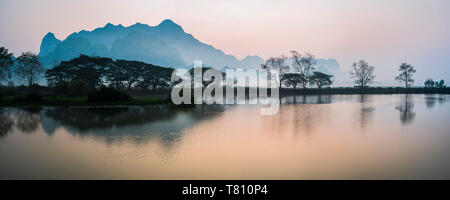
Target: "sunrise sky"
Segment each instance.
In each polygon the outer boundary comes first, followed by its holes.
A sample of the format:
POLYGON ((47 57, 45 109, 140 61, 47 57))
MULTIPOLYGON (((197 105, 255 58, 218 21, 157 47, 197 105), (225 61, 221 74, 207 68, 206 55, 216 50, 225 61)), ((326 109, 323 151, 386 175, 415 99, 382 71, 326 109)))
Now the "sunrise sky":
POLYGON ((351 63, 362 58, 376 67, 377 80, 389 85, 395 84, 394 77, 401 62, 408 62, 417 68, 416 85, 422 85, 425 78, 444 79, 450 83, 450 23, 449 0, 286 0, 216 0, 179 1, 171 0, 130 0, 126 1, 112 0, 0 0, 0 46, 5 46, 16 54, 30 50, 38 53, 42 37, 48 32, 53 32, 58 39, 64 39, 71 33, 104 26, 107 22, 128 26, 138 22, 156 26, 164 19, 171 19, 198 39, 240 59, 248 55, 258 55, 264 58, 285 54, 292 49, 310 52, 321 58, 336 58, 344 71, 348 71, 351 63))

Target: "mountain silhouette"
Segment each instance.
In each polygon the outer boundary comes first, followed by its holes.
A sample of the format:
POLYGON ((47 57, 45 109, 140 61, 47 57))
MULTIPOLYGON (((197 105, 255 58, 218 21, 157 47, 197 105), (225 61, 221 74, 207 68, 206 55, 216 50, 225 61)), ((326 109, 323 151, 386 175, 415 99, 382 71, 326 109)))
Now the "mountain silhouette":
MULTIPOLYGON (((42 40, 39 55, 44 66, 50 68, 62 61, 69 60, 77 57, 81 54, 93 56, 109 57, 115 59, 135 60, 165 67, 182 68, 192 68, 195 60, 201 60, 204 66, 218 68, 223 70, 230 68, 259 68, 264 61, 261 57, 254 55, 248 56, 241 60, 231 55, 226 54, 222 51, 210 45, 203 43, 190 34, 185 32, 182 27, 171 20, 167 19, 155 26, 139 23, 126 27, 120 24, 116 25, 108 23, 103 27, 97 28, 91 31, 81 30, 83 31, 73 33, 64 40, 58 40, 52 32, 47 33, 42 40)), ((337 83, 347 79, 347 73, 342 72, 336 59, 318 59, 316 70, 329 74, 334 74, 337 83)))
POLYGON ((41 46, 40 47, 40 51, 39 55, 41 56, 45 56, 46 55, 55 49, 57 45, 61 43, 61 41, 57 39, 56 38, 53 33, 50 32, 46 34, 42 40, 41 46))
POLYGON ((51 32, 45 35, 42 41, 39 55, 44 66, 49 68, 61 61, 72 59, 82 54, 94 56, 110 57, 114 59, 119 59, 136 60, 150 63, 166 67, 185 68, 192 65, 195 60, 201 60, 206 65, 218 68, 229 67, 257 67, 265 61, 258 56, 248 56, 241 60, 231 55, 227 55, 222 51, 200 41, 190 34, 185 32, 181 26, 168 19, 166 19, 156 26, 151 26, 139 23, 126 27, 109 23, 103 27, 88 31, 83 30, 72 34, 62 41, 58 40, 51 32))

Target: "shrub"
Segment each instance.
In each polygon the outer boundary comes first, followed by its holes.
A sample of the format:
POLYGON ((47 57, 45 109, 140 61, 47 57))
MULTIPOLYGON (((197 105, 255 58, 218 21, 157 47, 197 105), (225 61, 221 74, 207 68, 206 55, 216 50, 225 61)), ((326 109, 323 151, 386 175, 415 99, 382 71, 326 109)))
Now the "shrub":
POLYGON ((110 88, 102 87, 100 90, 92 92, 89 93, 87 101, 90 102, 112 102, 127 101, 131 101, 132 99, 128 94, 118 91, 112 88, 110 88))

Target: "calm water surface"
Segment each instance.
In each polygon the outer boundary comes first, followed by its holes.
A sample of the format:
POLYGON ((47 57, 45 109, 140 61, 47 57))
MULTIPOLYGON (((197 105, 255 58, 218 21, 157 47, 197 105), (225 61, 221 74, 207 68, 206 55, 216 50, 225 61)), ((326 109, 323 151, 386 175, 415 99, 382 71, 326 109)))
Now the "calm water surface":
POLYGON ((199 106, 195 108, 177 109, 164 106, 96 108, 78 107, 67 108, 55 107, 29 108, 0 108, 0 179, 450 179, 450 103, 450 95, 324 95, 319 96, 300 96, 284 98, 278 114, 271 116, 260 116, 260 107, 252 105, 226 106, 199 106))

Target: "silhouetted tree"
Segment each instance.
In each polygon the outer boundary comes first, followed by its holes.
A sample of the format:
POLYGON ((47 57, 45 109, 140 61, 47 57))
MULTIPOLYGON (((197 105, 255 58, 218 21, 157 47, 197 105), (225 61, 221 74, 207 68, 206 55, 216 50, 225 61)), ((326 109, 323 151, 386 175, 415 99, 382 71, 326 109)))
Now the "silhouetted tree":
POLYGON ((115 65, 121 65, 123 69, 124 75, 123 77, 125 82, 127 83, 127 86, 128 90, 131 90, 131 87, 140 80, 140 79, 142 75, 143 69, 146 64, 142 62, 136 61, 117 60, 115 65))
POLYGON ((437 81, 435 82, 431 79, 427 79, 424 83, 425 87, 431 88, 429 87, 445 88, 446 86, 445 81, 443 80, 437 81))
POLYGON ((315 84, 320 90, 323 86, 327 86, 332 85, 333 81, 332 80, 333 75, 329 75, 321 72, 313 72, 313 74, 310 78, 310 83, 313 84, 315 84))
POLYGON ((440 80, 438 84, 439 89, 440 88, 442 88, 446 87, 444 80, 440 80))
POLYGON ((303 75, 298 73, 288 73, 283 76, 284 77, 283 82, 287 87, 293 87, 294 91, 297 87, 297 86, 305 81, 305 79, 303 75))
POLYGON ((15 68, 15 73, 18 77, 19 78, 27 81, 28 82, 28 86, 31 86, 38 81, 41 77, 41 76, 45 71, 45 70, 39 60, 39 57, 35 54, 31 52, 25 52, 27 53, 22 53, 22 55, 17 58, 17 62, 18 64, 16 70, 15 68))
POLYGON ((371 82, 372 82, 375 77, 374 72, 375 67, 374 66, 370 66, 365 60, 360 60, 360 61, 353 63, 351 67, 352 68, 350 72, 351 76, 355 83, 356 84, 360 87, 367 87, 367 85, 371 82))
POLYGON ((407 88, 413 84, 414 83, 414 79, 412 77, 413 75, 416 71, 412 65, 406 63, 402 63, 399 68, 400 73, 395 79, 401 83, 404 83, 406 88, 407 88))
POLYGON ((8 49, 4 48, 5 47, 0 47, 0 81, 2 81, 5 79, 6 75, 9 75, 10 77, 10 68, 13 64, 14 63, 12 59, 12 53, 8 53, 8 49))
POLYGON ((120 89, 120 86, 121 88, 123 82, 126 80, 125 77, 126 70, 124 65, 123 64, 119 64, 116 62, 111 62, 108 66, 105 72, 105 74, 106 80, 110 82, 116 89, 120 89))
POLYGON ((425 87, 431 88, 429 87, 434 87, 434 83, 435 84, 433 80, 434 79, 427 79, 424 83, 425 87))
POLYGON ((60 64, 51 69, 46 72, 46 78, 50 85, 55 85, 64 82, 71 83, 76 80, 84 82, 90 90, 94 90, 99 86, 103 84, 103 77, 105 73, 107 67, 113 62, 111 58, 92 57, 84 55, 80 55, 79 57, 66 61, 61 62, 60 64))
POLYGON ((54 67, 46 71, 46 78, 49 85, 59 89, 67 88, 74 94, 80 95, 102 86, 105 82, 108 83, 116 88, 120 88, 124 83, 129 90, 130 90, 132 86, 137 84, 142 87, 147 88, 150 86, 154 88, 165 86, 171 86, 171 75, 174 70, 175 69, 156 66, 142 62, 136 61, 119 60, 115 61, 110 58, 96 57, 92 57, 84 55, 80 55, 80 57, 72 59, 68 61, 64 61, 54 67), (82 94, 80 90, 84 91, 82 94))
POLYGON ((293 66, 294 70, 301 74, 304 78, 302 83, 301 83, 303 88, 306 88, 307 85, 310 81, 311 73, 314 69, 314 65, 315 66, 317 62, 314 55, 310 54, 311 53, 306 53, 303 55, 299 53, 296 51, 291 51, 291 58, 293 62, 293 66))
POLYGON ((55 66, 51 69, 48 69, 45 73, 45 77, 47 80, 48 85, 54 87, 60 85, 69 84, 67 83, 71 82, 74 77, 74 69, 72 69, 72 65, 71 67, 68 62, 63 62, 60 64, 55 66))
POLYGON ((271 57, 265 61, 265 63, 261 65, 262 69, 267 71, 268 74, 270 79, 273 79, 278 86, 279 90, 282 86, 282 83, 284 79, 284 75, 289 71, 289 66, 285 65, 286 57, 282 55, 283 56, 277 57, 271 57), (275 76, 275 71, 278 75, 278 80, 275 76))
POLYGON ((148 89, 149 86, 151 86, 153 90, 157 88, 158 87, 166 87, 171 86, 171 78, 172 72, 175 70, 172 68, 167 68, 156 66, 149 64, 148 64, 144 66, 142 74, 142 78, 139 84, 142 88, 144 88, 148 89))

